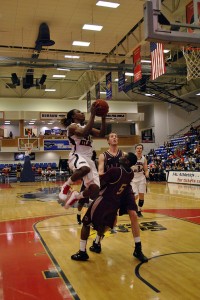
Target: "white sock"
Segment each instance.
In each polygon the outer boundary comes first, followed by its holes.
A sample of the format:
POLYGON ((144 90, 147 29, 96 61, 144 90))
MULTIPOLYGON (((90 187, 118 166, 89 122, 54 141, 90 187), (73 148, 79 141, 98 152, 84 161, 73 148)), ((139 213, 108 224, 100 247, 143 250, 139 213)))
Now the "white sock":
POLYGON ((86 248, 87 240, 80 240, 80 250, 85 252, 86 250, 86 248))
POLYGON ((135 244, 136 243, 141 242, 141 238, 139 237, 134 237, 135 244))
POLYGON ((98 244, 100 242, 101 236, 100 236, 97 234, 95 239, 95 243, 98 244))
POLYGON ((66 182, 66 184, 70 186, 73 182, 71 179, 71 176, 66 182))
POLYGON ((83 193, 84 192, 80 192, 76 197, 76 199, 79 199, 77 200, 84 198, 83 193))

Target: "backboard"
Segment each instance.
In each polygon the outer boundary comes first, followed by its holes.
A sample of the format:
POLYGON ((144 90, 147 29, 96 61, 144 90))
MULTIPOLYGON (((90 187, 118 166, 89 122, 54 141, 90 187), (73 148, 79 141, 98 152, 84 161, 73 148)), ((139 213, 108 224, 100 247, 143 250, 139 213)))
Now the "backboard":
MULTIPOLYGON (((148 0, 144 5, 144 20, 145 40, 152 42, 159 42, 169 44, 177 44, 183 46, 200 47, 200 33, 199 14, 199 10, 200 0, 193 0, 193 7, 194 15, 192 24, 182 23, 171 23, 169 20, 168 24, 169 28, 163 28, 162 24, 158 20, 164 17, 160 9, 161 5, 160 0, 148 0), (179 28, 184 28, 184 31, 180 31, 179 28), (175 28, 175 30, 172 29, 175 28)), ((165 18, 166 22, 168 20, 165 18)))

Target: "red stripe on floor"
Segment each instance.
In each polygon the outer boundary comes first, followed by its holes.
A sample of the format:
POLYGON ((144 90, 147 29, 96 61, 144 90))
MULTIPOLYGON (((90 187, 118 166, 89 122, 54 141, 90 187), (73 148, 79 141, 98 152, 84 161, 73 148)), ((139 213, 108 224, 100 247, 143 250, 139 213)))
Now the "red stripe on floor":
POLYGON ((184 219, 191 222, 198 224, 200 224, 200 209, 147 209, 143 211, 146 212, 162 214, 173 217, 184 219))
POLYGON ((33 230, 33 224, 45 218, 33 218, 35 219, 30 219, 14 221, 0 222, 0 243, 1 247, 0 262, 1 286, 1 299, 13 299, 17 300, 38 299, 46 300, 47 299, 54 299, 58 300, 65 299, 73 299, 66 286, 61 278, 45 279, 42 272, 48 270, 55 270, 55 267, 46 253, 37 235, 33 230))

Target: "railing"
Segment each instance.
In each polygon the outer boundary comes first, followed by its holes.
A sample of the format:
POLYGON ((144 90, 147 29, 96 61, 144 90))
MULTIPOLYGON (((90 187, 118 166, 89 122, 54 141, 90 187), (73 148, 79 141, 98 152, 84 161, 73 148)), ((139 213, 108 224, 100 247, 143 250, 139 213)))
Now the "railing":
MULTIPOLYGON (((22 151, 26 149, 27 144, 32 144, 33 146, 33 150, 42 151, 44 151, 44 140, 47 139, 52 139, 53 143, 53 140, 64 139, 68 139, 61 136, 53 135, 55 136, 50 135, 52 136, 44 136, 36 138, 28 138, 16 137, 12 139, 6 138, 1 139, 1 150, 3 153, 4 148, 9 149, 7 148, 11 148, 9 152, 22 151)), ((125 146, 133 146, 141 142, 141 140, 140 136, 136 135, 134 136, 120 136, 119 139, 119 145, 120 147, 125 146)), ((105 147, 107 147, 107 142, 105 138, 103 139, 97 138, 99 139, 94 139, 98 142, 105 141, 105 147)))

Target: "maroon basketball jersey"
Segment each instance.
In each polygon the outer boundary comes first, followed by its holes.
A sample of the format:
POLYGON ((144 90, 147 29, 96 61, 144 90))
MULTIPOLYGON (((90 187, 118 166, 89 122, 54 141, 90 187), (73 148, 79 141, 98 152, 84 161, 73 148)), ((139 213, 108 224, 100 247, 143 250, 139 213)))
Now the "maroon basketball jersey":
POLYGON ((114 167, 118 167, 120 166, 119 161, 119 159, 123 154, 121 150, 118 150, 117 154, 116 155, 112 155, 109 151, 106 151, 103 153, 104 157, 104 172, 106 172, 110 169, 114 167))
POLYGON ((104 174, 100 177, 101 181, 105 183, 102 187, 100 192, 100 196, 102 196, 102 200, 105 201, 113 202, 114 206, 116 205, 119 206, 119 202, 121 197, 122 197, 123 193, 126 188, 130 183, 132 180, 134 176, 134 174, 132 170, 128 171, 121 167, 114 167, 109 170, 104 174))

